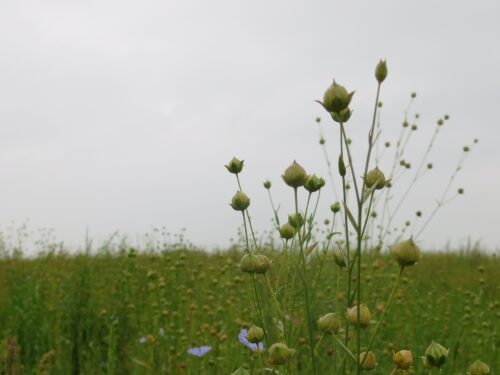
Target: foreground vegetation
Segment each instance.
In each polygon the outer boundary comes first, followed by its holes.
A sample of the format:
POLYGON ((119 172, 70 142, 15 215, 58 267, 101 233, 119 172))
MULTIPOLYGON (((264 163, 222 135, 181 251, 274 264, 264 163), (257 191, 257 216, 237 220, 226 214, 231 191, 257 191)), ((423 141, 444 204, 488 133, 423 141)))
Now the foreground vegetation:
MULTIPOLYGON (((253 324, 254 309, 250 276, 241 273, 238 266, 242 253, 234 251, 212 254, 190 250, 165 251, 161 254, 147 253, 137 255, 131 248, 94 255, 45 255, 33 259, 11 258, 0 261, 0 330, 3 339, 1 357, 3 373, 50 374, 228 374, 243 366, 249 370, 269 367, 265 351, 253 351, 238 340, 239 331, 253 324), (187 354, 188 348, 210 346, 212 350, 200 357, 187 354)), ((450 351, 446 365, 442 367, 442 374, 464 374, 469 366, 478 359, 488 364, 493 374, 500 370, 499 339, 500 305, 500 261, 498 257, 475 253, 462 255, 451 254, 425 254, 419 265, 408 270, 396 292, 395 300, 385 320, 375 349, 378 365, 371 373, 388 375, 393 368, 392 357, 394 350, 409 349, 415 354, 414 373, 420 374, 425 372, 420 357, 432 340, 437 340, 450 351)), ((336 285, 346 277, 345 269, 339 269, 330 255, 317 255, 308 264, 308 282, 312 285, 311 312, 315 317, 337 310, 345 298, 336 290, 336 285)), ((392 258, 384 256, 366 255, 363 261, 364 277, 364 300, 376 320, 380 317, 383 299, 392 285, 399 269, 392 258)), ((293 327, 290 343, 297 352, 282 371, 308 373, 307 322, 298 307, 297 315, 286 317, 293 327)), ((331 336, 324 336, 316 348, 320 373, 331 373, 334 350, 341 352, 331 336)), ((283 254, 277 251, 266 252, 275 266, 283 262, 283 254)), ((270 317, 274 308, 270 303, 262 306, 264 316, 270 317)), ((268 291, 262 278, 256 285, 263 296, 268 291)), ((280 275, 272 267, 268 274, 271 282, 280 275)), ((314 334, 316 343, 321 338, 321 331, 315 325, 314 334)), ((297 296, 303 293, 298 285, 297 296)))

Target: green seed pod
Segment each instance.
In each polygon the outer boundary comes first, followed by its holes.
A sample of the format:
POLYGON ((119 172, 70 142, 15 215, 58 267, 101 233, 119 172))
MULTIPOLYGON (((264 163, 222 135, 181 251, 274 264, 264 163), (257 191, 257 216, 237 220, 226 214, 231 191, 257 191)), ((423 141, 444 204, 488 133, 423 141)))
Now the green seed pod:
POLYGON ((295 351, 289 348, 283 343, 274 343, 269 349, 269 360, 272 365, 282 365, 286 364, 288 360, 292 357, 295 351))
POLYGON ((367 351, 369 352, 362 352, 359 356, 359 363, 362 364, 362 368, 367 371, 372 370, 376 367, 377 363, 375 354, 371 351, 367 351))
MULTIPOLYGON (((368 327, 371 321, 371 314, 367 306, 361 303, 360 308, 360 319, 359 323, 360 327, 364 328, 368 327)), ((357 325, 358 324, 357 317, 358 319, 357 305, 356 305, 351 308, 348 309, 346 314, 346 318, 349 323, 353 325, 357 325)))
POLYGON ((339 331, 341 324, 340 320, 337 314, 335 313, 328 313, 319 318, 317 322, 319 328, 323 333, 330 334, 335 334, 339 331))
POLYGON ((249 273, 264 274, 269 270, 270 266, 270 261, 264 254, 246 253, 242 258, 240 262, 240 270, 244 272, 249 273))
POLYGON ((380 60, 376 67, 375 72, 375 76, 378 82, 381 83, 386 79, 388 72, 387 65, 385 60, 380 60))
POLYGON ((346 169, 342 155, 339 155, 338 164, 339 175, 342 177, 344 177, 346 174, 346 169))
POLYGON ((347 108, 348 108, 354 92, 348 93, 346 89, 342 86, 335 83, 335 80, 332 85, 328 88, 324 95, 323 101, 323 105, 328 112, 334 113, 338 113, 347 108))
POLYGON ((268 190, 271 188, 271 181, 267 180, 263 183, 264 188, 268 190))
POLYGON ((440 368, 446 362, 448 354, 448 349, 437 343, 433 341, 427 348, 425 354, 426 363, 432 367, 436 367, 440 368))
POLYGON ((233 158, 227 165, 225 165, 226 168, 230 173, 237 174, 241 172, 243 168, 244 161, 238 159, 234 157, 233 158))
POLYGON ((283 239, 288 240, 293 238, 297 232, 297 231, 290 223, 286 223, 280 227, 279 230, 280 235, 283 239))
POLYGON ((263 341, 264 336, 264 332, 263 329, 255 325, 253 325, 248 329, 247 334, 247 340, 251 343, 257 344, 263 341))
POLYGON ((401 242, 392 248, 391 252, 394 257, 400 266, 404 267, 413 265, 418 262, 421 258, 421 252, 412 239, 401 242))
POLYGON ((247 370, 243 368, 238 368, 238 369, 234 371, 231 375, 250 375, 250 372, 247 370))
POLYGON ((260 261, 256 254, 252 253, 248 253, 244 255, 243 256, 240 262, 240 270, 247 273, 255 273, 260 264, 260 261))
POLYGON ((265 255, 261 254, 257 254, 257 259, 258 257, 259 262, 255 270, 255 273, 260 274, 264 274, 269 270, 270 266, 270 261, 265 255))
POLYGON ((340 203, 338 202, 336 202, 330 206, 331 211, 335 214, 339 212, 341 208, 340 203))
POLYGON ((398 369, 404 370, 408 370, 413 364, 413 359, 412 352, 408 350, 402 350, 393 354, 393 362, 398 369))
POLYGON ((312 193, 317 191, 321 189, 325 184, 325 180, 316 176, 315 174, 308 176, 304 184, 304 187, 308 192, 312 193))
POLYGON ((352 114, 352 112, 349 108, 345 108, 347 109, 344 109, 339 112, 333 112, 331 113, 332 117, 333 120, 338 123, 346 123, 350 118, 352 114))
POLYGON ((469 368, 468 375, 485 375, 490 374, 490 371, 489 366, 482 362, 478 360, 476 360, 469 368))
POLYGON ((235 210, 240 211, 244 211, 250 204, 250 200, 246 194, 240 191, 239 191, 233 196, 230 206, 235 210))
POLYGON ((366 187, 370 188, 375 185, 377 190, 383 189, 387 182, 383 173, 378 167, 377 167, 372 170, 368 172, 364 179, 366 187))
POLYGON ((303 167, 301 167, 295 160, 285 171, 282 177, 286 184, 291 187, 296 188, 304 185, 308 177, 306 172, 303 167))
POLYGON ((303 226, 304 222, 304 220, 301 214, 299 212, 297 215, 297 213, 288 216, 288 223, 297 230, 301 228, 303 226))

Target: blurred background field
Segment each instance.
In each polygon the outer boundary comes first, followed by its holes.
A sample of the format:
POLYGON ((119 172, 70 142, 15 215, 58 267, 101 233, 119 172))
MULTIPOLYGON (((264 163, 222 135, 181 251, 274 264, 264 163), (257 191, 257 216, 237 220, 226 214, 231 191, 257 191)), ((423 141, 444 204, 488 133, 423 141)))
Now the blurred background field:
MULTIPOLYGON (((138 251, 123 244, 101 248, 97 253, 68 254, 61 251, 52 251, 30 258, 24 258, 14 253, 0 260, 0 290, 1 374, 229 374, 239 367, 258 368, 267 358, 250 350, 237 340, 240 330, 252 324, 255 320, 251 283, 238 267, 242 252, 232 250, 210 253, 180 246, 138 251), (188 348, 210 345, 213 349, 202 358, 188 355, 188 348)), ((500 370, 499 339, 500 316, 500 258, 472 250, 458 253, 426 253, 419 264, 406 272, 374 347, 379 364, 372 374, 387 374, 392 370, 392 350, 411 349, 415 355, 415 374, 424 373, 420 357, 433 339, 451 350, 442 374, 464 374, 469 365, 477 359, 489 364, 493 375, 500 370)), ((340 311, 344 297, 336 292, 337 278, 345 278, 347 274, 335 265, 330 254, 317 253, 309 261, 307 274, 313 290, 312 316, 319 316, 331 311, 340 311)), ((376 321, 380 315, 384 300, 399 269, 389 256, 368 253, 363 260, 364 287, 362 294, 376 321)), ((306 323, 302 315, 287 317, 293 328, 292 343, 297 352, 287 369, 292 373, 307 373, 306 323)), ((321 373, 329 373, 335 348, 331 337, 325 337, 318 347, 321 373)), ((278 271, 285 261, 281 251, 270 248, 267 252, 273 264, 268 275, 270 279, 281 277, 278 271)), ((259 292, 265 295, 267 290, 263 279, 257 279, 259 292)), ((263 305, 264 315, 271 320, 272 306, 263 305)))

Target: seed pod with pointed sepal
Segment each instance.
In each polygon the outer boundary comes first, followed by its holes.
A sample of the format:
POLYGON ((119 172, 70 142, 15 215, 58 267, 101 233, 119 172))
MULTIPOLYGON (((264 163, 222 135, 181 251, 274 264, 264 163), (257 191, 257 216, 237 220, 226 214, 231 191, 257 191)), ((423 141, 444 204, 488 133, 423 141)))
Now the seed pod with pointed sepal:
POLYGON ((414 242, 412 238, 411 239, 401 242, 392 248, 391 252, 393 256, 396 260, 400 266, 404 267, 413 265, 418 262, 421 258, 421 251, 414 242))
POLYGON ((407 350, 402 350, 393 354, 393 362, 398 369, 404 370, 408 370, 413 364, 413 357, 411 351, 407 350))
POLYGON ((335 122, 344 124, 345 123, 349 120, 352 114, 352 112, 349 108, 345 108, 347 109, 344 109, 339 112, 332 112, 331 114, 332 118, 335 122))
POLYGON ((375 72, 375 76, 378 82, 381 83, 384 81, 387 76, 388 72, 387 65, 385 60, 380 60, 376 67, 375 72))
POLYGON ((303 167, 299 165, 295 160, 285 171, 282 177, 286 184, 291 187, 296 188, 304 185, 307 179, 307 174, 303 167))
POLYGON ((387 182, 383 173, 378 167, 377 167, 372 170, 366 174, 365 179, 365 184, 367 188, 370 188, 375 185, 377 190, 384 188, 387 182))
POLYGON ((264 337, 264 333, 263 329, 255 325, 253 325, 248 329, 247 334, 247 340, 251 343, 257 344, 263 341, 264 337))
POLYGON ((286 344, 280 343, 274 343, 269 349, 269 360, 272 365, 283 365, 287 363, 289 359, 293 356, 295 350, 288 348, 286 344))
POLYGON ((446 362, 448 355, 448 349, 437 343, 433 341, 427 348, 425 352, 425 359, 427 364, 432 367, 436 367, 440 368, 446 362))
POLYGON ((323 105, 326 110, 331 113, 338 113, 347 108, 351 101, 354 92, 349 93, 343 86, 339 85, 334 81, 332 85, 328 88, 324 95, 323 101, 323 105))
POLYGON ((288 223, 297 230, 301 228, 302 227, 304 223, 304 219, 300 213, 294 213, 296 214, 289 215, 288 218, 288 223))
POLYGON ((240 191, 239 191, 233 196, 230 206, 235 210, 240 211, 244 211, 250 204, 250 200, 246 194, 240 191))
POLYGON ((280 235, 283 239, 288 240, 293 238, 297 232, 297 231, 290 223, 286 223, 280 227, 279 230, 280 235))
POLYGON ((317 191, 321 189, 325 184, 325 180, 316 176, 315 174, 308 176, 304 184, 304 187, 308 192, 312 193, 317 191))
MULTIPOLYGON (((371 314, 367 306, 361 303, 360 308, 360 319, 359 323, 360 327, 364 328, 368 327, 371 321, 371 314)), ((348 322, 353 325, 357 325, 358 323, 357 318, 358 320, 358 306, 356 305, 347 310, 346 317, 348 322)))
POLYGON ((319 318, 317 322, 319 328, 323 333, 330 334, 335 334, 339 331, 341 324, 340 320, 337 314, 335 313, 328 313, 319 318))
POLYGON ((478 360, 476 360, 469 368, 468 375, 486 375, 490 374, 490 369, 488 365, 478 360))
POLYGON ((359 364, 360 362, 362 368, 367 371, 372 370, 376 367, 377 363, 375 354, 371 351, 367 351, 369 352, 362 352, 359 356, 359 364))
POLYGON ((244 161, 238 159, 234 157, 233 158, 227 165, 225 165, 226 168, 230 173, 237 174, 241 172, 243 168, 244 161))

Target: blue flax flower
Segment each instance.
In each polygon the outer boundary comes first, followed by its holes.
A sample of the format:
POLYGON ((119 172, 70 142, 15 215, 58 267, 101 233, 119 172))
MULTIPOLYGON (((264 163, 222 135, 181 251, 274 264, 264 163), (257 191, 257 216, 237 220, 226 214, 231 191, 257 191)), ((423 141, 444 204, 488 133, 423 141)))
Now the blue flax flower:
POLYGON ((200 346, 202 347, 192 348, 188 349, 187 352, 188 353, 194 356, 198 357, 202 357, 208 353, 212 349, 211 346, 200 346))
POLYGON ((238 337, 239 342, 246 346, 248 348, 253 351, 259 350, 263 350, 264 348, 264 344, 263 342, 257 343, 259 344, 252 343, 248 341, 247 336, 248 332, 247 329, 241 329, 239 334, 238 337))

